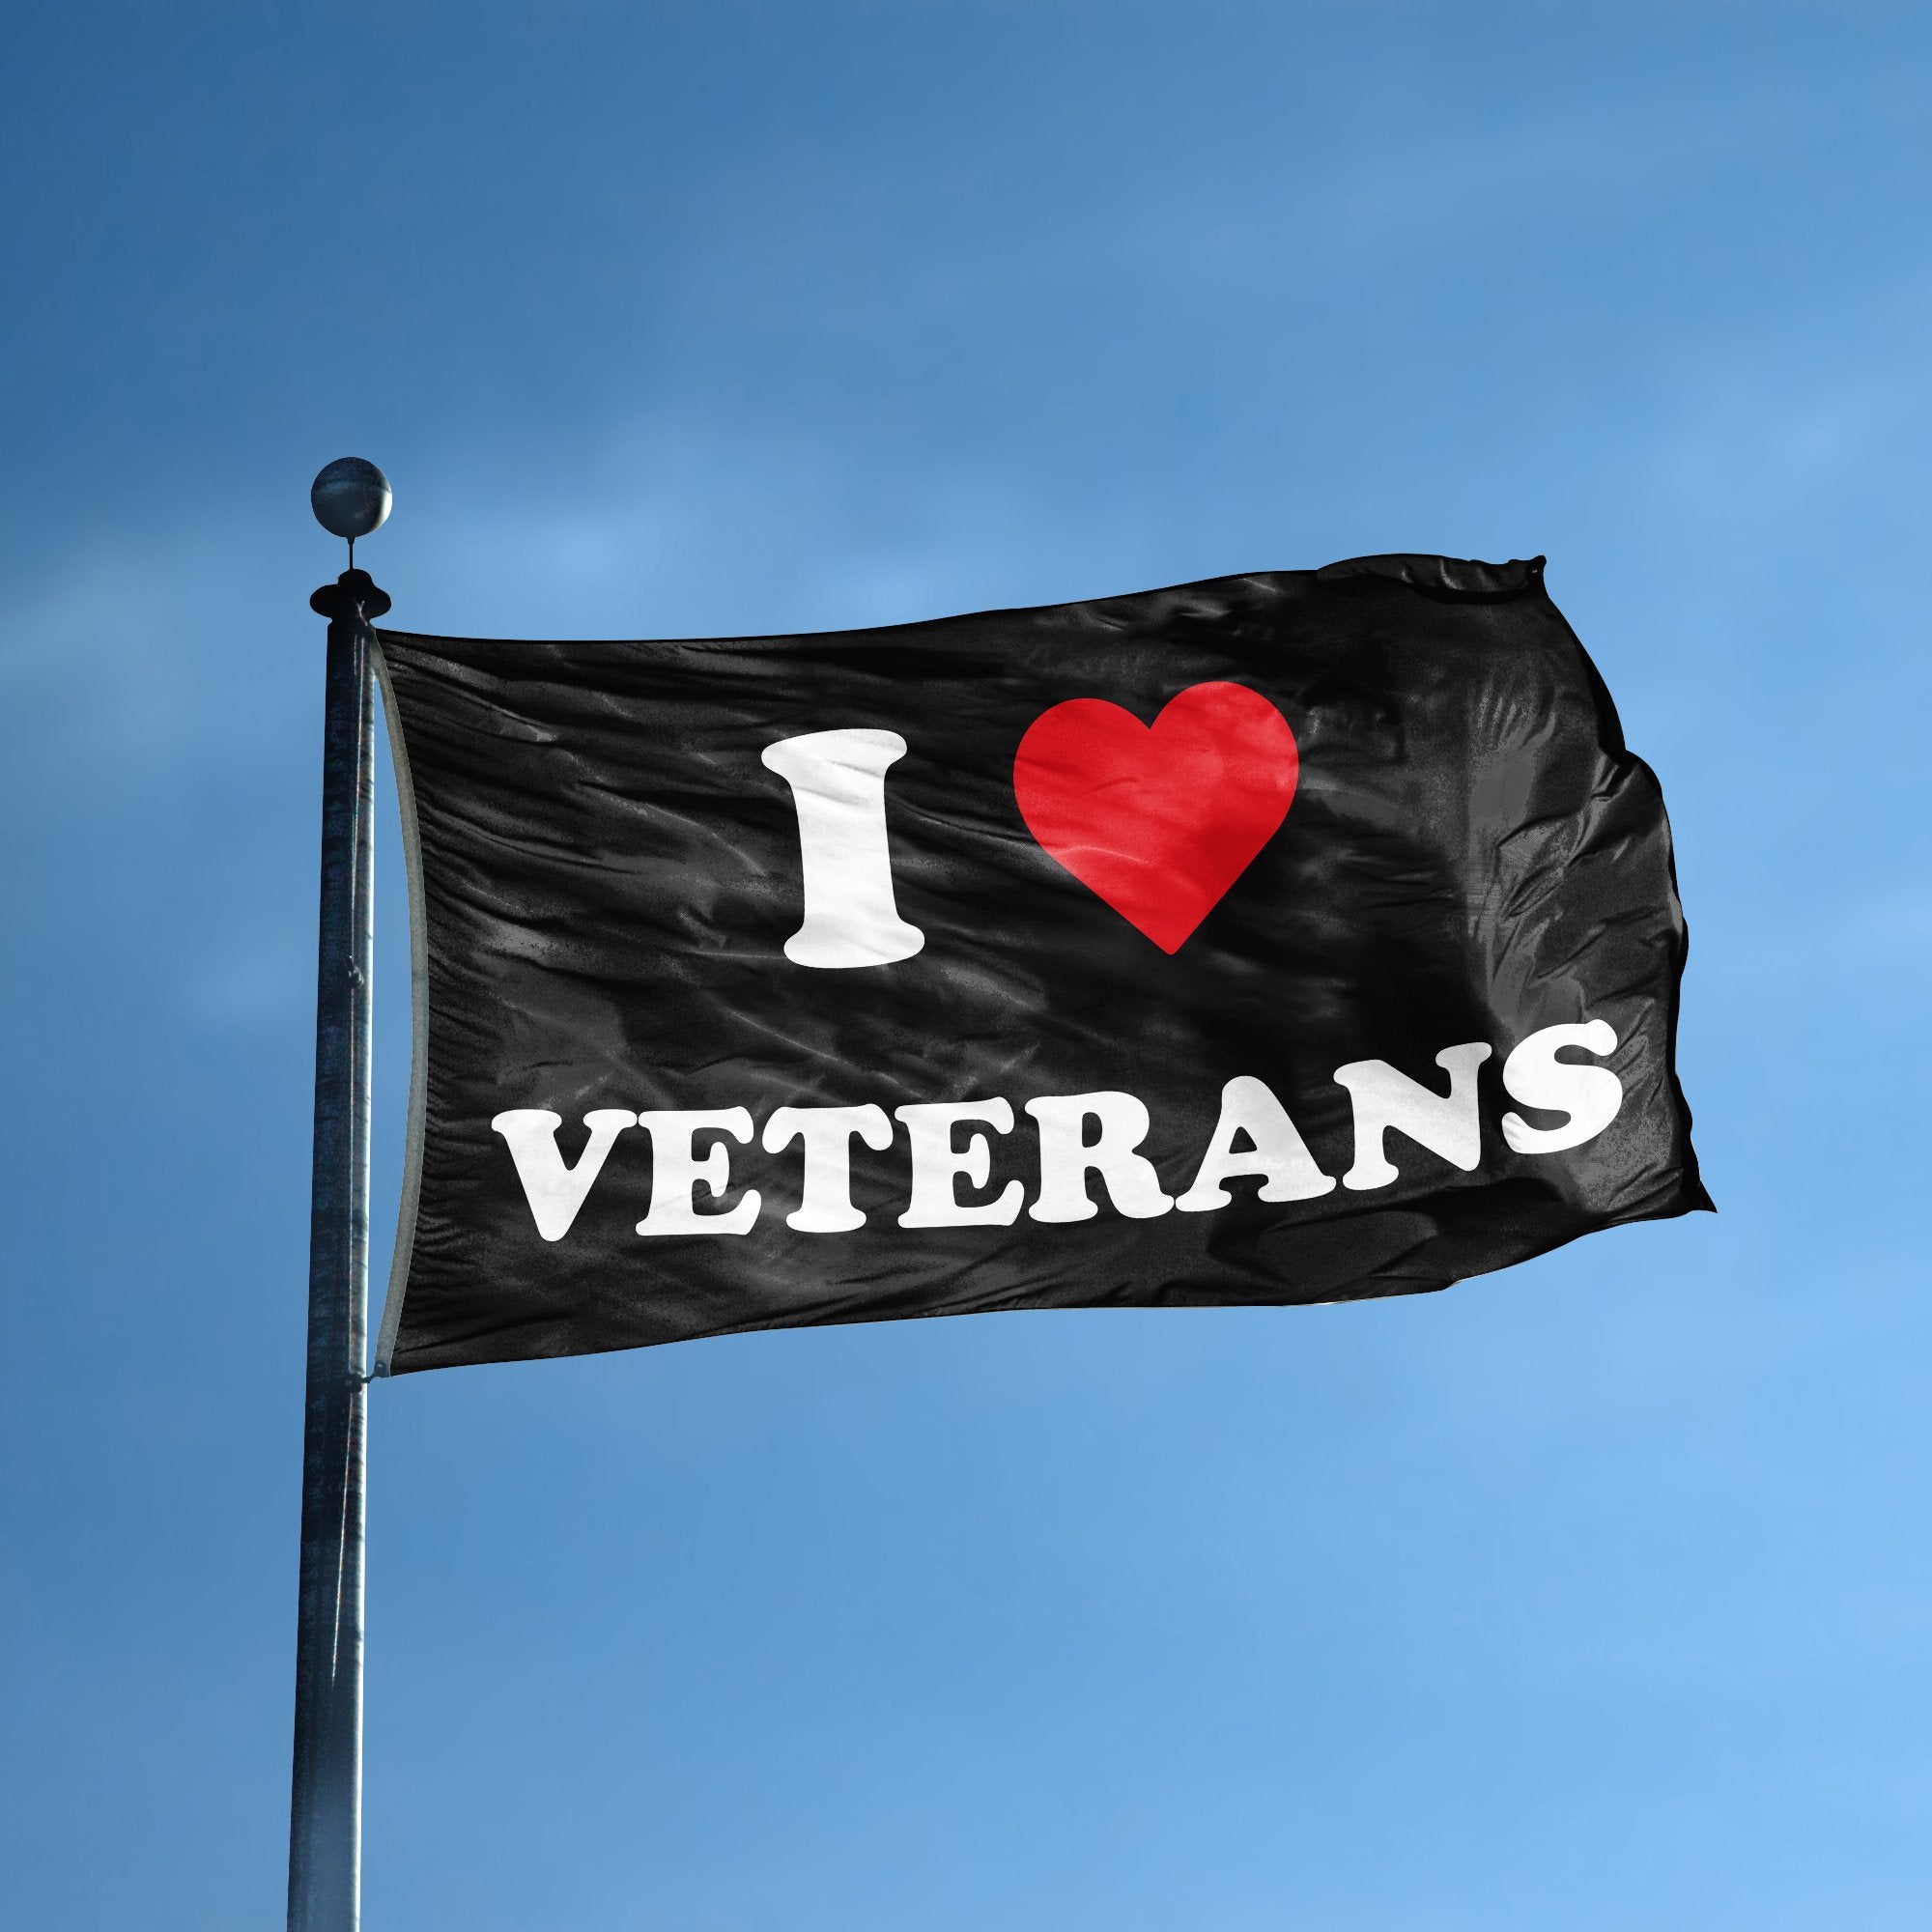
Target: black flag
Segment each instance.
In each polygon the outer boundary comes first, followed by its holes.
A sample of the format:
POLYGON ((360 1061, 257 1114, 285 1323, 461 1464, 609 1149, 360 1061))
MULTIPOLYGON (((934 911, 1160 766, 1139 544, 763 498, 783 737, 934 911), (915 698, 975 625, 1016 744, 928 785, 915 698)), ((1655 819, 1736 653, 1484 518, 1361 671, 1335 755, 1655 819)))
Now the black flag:
POLYGON ((1609 696, 1530 564, 1389 555, 1089 602, 840 634, 672 642, 506 642, 381 633, 381 663, 396 735, 416 922, 416 1081, 404 1215, 380 1359, 391 1372, 616 1349, 756 1328, 1025 1308, 1320 1302, 1439 1288, 1609 1225, 1705 1208, 1672 1054, 1685 938, 1659 785, 1624 744, 1609 696))

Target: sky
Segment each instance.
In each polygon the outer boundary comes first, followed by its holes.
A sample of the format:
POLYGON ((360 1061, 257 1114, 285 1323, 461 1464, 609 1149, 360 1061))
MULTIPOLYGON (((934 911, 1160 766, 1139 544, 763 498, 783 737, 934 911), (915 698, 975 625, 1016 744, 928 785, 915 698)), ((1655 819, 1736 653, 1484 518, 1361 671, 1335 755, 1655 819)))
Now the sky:
MULTIPOLYGON (((282 1912, 298 1493, 323 626, 305 601, 342 563, 304 501, 321 464, 355 452, 389 471, 396 513, 359 551, 408 629, 517 637, 728 635, 882 623, 1402 551, 1537 555, 1666 791, 1691 934, 1679 1059, 1717 1215, 1624 1229, 1437 1295, 1321 1309, 1039 1314, 780 1333, 409 1378, 372 1391, 365 1919, 478 1932, 1184 1932, 1920 1928, 1932 1908, 1932 1327, 1925 1263, 1932 888, 1925 816, 1932 14, 1891 4, 1080 4, 1078 0, 79 5, 10 16, 0 412, 0 1207, 8 1346, 0 1362, 0 1867, 19 1925, 242 1932, 282 1912)), ((379 857, 377 1192, 386 1246, 408 1074, 406 909, 392 821, 379 857)))

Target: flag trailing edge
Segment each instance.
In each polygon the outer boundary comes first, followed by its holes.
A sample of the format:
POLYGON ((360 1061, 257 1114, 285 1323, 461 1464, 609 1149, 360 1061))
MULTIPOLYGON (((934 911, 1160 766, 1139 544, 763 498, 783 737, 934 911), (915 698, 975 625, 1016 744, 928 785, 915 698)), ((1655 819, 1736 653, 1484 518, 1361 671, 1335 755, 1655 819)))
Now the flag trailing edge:
POLYGON ((411 878, 414 1056, 403 1209, 378 1359, 381 1373, 608 1350, 768 1327, 1025 1308, 1317 1302, 1428 1290, 1530 1257, 1598 1228, 1706 1208, 1673 1056, 1685 936, 1660 787, 1624 740, 1605 684, 1544 589, 1542 565, 1387 555, 1099 600, 843 633, 655 642, 517 642, 378 634, 411 878))

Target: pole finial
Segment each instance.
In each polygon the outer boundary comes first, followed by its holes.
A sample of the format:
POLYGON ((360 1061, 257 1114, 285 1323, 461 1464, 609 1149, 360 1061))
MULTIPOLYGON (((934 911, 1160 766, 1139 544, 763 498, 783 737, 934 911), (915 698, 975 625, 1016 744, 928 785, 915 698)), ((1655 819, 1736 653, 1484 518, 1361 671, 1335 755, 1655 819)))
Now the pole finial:
POLYGON ((326 530, 348 541, 353 569, 355 540, 375 531, 387 519, 393 502, 389 481, 379 467, 360 457, 344 457, 326 465, 311 485, 311 507, 318 522, 326 530))

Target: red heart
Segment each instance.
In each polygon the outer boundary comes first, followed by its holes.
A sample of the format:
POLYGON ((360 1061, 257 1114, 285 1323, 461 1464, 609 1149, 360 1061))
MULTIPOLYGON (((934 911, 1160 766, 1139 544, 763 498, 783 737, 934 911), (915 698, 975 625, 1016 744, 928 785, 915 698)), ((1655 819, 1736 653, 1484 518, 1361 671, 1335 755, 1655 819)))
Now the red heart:
POLYGON ((1249 865, 1284 820, 1296 788, 1297 746, 1288 723, 1269 700, 1250 688, 1219 681, 1197 684, 1171 699, 1150 728, 1120 705, 1091 696, 1059 703, 1037 717, 1021 740, 1014 765, 1015 799, 1028 828, 1044 850, 1166 952, 1175 953, 1249 865))

